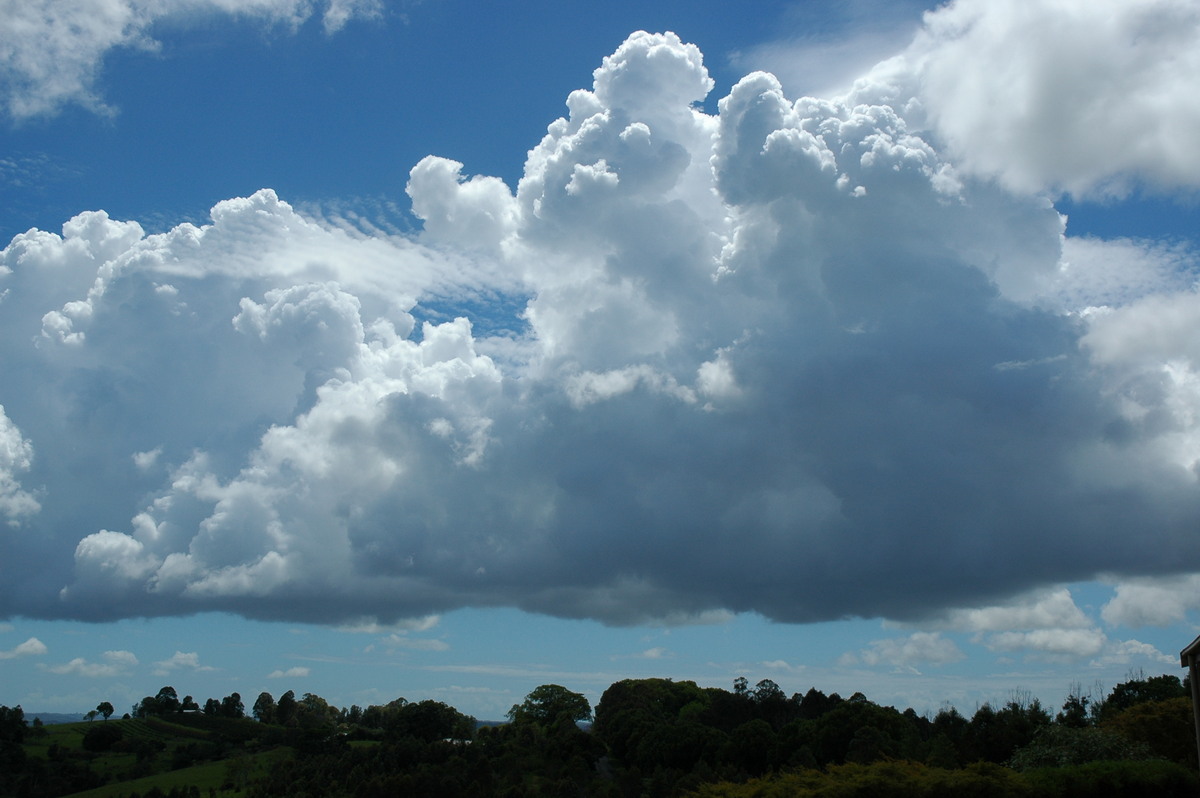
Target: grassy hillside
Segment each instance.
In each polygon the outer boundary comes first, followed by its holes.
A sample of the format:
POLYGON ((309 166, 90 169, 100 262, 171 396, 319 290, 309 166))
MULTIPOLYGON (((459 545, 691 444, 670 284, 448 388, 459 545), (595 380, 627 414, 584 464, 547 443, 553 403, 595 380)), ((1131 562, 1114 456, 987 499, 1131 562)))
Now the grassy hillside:
POLYGON ((28 759, 41 765, 43 783, 59 784, 59 790, 72 790, 68 794, 98 797, 143 794, 156 788, 167 794, 172 788, 196 787, 202 795, 240 796, 250 780, 262 774, 271 763, 292 753, 266 726, 247 719, 212 718, 201 715, 180 715, 168 720, 156 718, 83 722, 43 726, 29 734, 23 747, 28 759))

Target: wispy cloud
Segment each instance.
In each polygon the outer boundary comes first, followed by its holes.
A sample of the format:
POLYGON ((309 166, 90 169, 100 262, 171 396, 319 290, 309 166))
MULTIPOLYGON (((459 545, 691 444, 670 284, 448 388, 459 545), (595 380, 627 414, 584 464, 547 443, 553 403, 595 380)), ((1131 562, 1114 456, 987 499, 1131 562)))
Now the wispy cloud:
POLYGON ((51 666, 39 666, 45 671, 58 675, 74 675, 92 678, 107 678, 128 675, 134 667, 139 664, 137 657, 132 652, 121 650, 105 651, 102 655, 103 662, 90 662, 83 658, 76 658, 64 664, 51 666))
POLYGON ((310 674, 310 669, 302 666, 295 666, 285 670, 277 669, 268 674, 267 678, 272 679, 290 678, 292 679, 307 678, 310 674))
POLYGON ((443 640, 430 638, 415 638, 400 634, 392 634, 380 641, 388 648, 394 650, 399 649, 413 651, 446 651, 450 649, 450 645, 443 640))
MULTIPOLYGON (((11 118, 20 119, 54 113, 71 102, 101 113, 112 113, 96 89, 105 58, 112 50, 125 49, 156 53, 162 52, 151 32, 156 23, 168 19, 180 27, 206 17, 234 16, 259 20, 266 25, 295 30, 313 14, 315 4, 301 0, 247 0, 234 4, 217 0, 94 0, 82 3, 63 3, 52 0, 26 0, 6 4, 0 23, 0 106, 11 118)), ((322 20, 327 33, 334 33, 353 17, 377 17, 383 8, 380 0, 323 0, 322 20)))

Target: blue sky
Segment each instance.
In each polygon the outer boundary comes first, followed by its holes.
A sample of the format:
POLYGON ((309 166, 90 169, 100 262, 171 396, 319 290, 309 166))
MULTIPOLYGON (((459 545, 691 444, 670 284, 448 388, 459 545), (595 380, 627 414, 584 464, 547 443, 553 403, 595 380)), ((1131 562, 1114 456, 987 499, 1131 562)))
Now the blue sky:
POLYGON ((1027 689, 1057 707, 1074 683, 1100 693, 1135 672, 1177 672, 1176 652, 1196 635, 1200 595, 1200 299, 1195 292, 1200 11, 1179 0, 904 3, 609 4, 227 0, 0 2, 0 702, 36 711, 85 711, 105 699, 122 708, 167 683, 197 698, 312 691, 341 706, 433 697, 493 720, 538 684, 556 682, 596 698, 620 677, 665 676, 727 687, 738 675, 933 711, 948 701, 965 711, 1027 689))

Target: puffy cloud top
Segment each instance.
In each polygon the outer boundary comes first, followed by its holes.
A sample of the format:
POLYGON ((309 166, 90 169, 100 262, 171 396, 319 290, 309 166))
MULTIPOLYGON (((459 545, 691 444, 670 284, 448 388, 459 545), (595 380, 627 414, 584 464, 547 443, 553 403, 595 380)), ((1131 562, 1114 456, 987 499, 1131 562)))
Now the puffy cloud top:
MULTIPOLYGON (((964 171, 906 116, 918 106, 864 88, 844 99, 789 99, 770 74, 747 75, 709 116, 694 106, 712 86, 697 49, 672 34, 635 33, 608 58, 531 151, 516 193, 496 178, 464 176, 462 164, 430 156, 415 166, 407 189, 426 229, 415 238, 361 236, 300 214, 269 190, 216 205, 210 223, 152 235, 100 212, 80 214, 57 234, 29 230, 0 253, 0 344, 7 378, 0 390, 0 508, 8 514, 0 605, 6 613, 91 618, 228 610, 254 617, 385 624, 464 606, 505 606, 614 623, 691 620, 734 609, 797 622, 857 615, 915 618, 1097 573, 1149 574, 1200 569, 1195 448, 1200 405, 1195 360, 1175 332, 1191 329, 1194 295, 1176 273, 1195 264, 1187 251, 1165 258, 1099 242, 1063 249, 1063 220, 1050 204, 964 171), (1137 268, 1118 290, 1084 291, 1093 261, 1110 276, 1137 268)), ((1069 596, 1054 594, 1004 616, 962 616, 996 647, 1047 649, 1046 641, 1012 637, 1030 617, 1099 639, 1077 623, 1069 596)), ((859 658, 950 663, 960 652, 937 634, 879 643, 859 658)))
POLYGON ((1139 183, 1162 188, 1195 190, 1200 184, 1200 156, 1193 144, 1200 132, 1200 112, 1195 101, 1196 74, 1200 74, 1200 7, 1188 0, 1132 0, 1128 2, 1093 2, 1089 0, 957 0, 926 14, 925 27, 904 56, 880 69, 880 74, 910 71, 920 85, 916 93, 934 126, 961 167, 1022 191, 1068 191, 1080 195, 1123 193, 1139 183))

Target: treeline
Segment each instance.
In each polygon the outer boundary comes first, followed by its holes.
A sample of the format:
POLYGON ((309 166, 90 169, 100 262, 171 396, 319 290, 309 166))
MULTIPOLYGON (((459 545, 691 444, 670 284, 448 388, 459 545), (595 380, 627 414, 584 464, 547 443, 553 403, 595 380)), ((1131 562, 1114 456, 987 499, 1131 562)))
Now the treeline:
MULTIPOLYGON (((813 689, 788 696, 772 681, 735 680, 732 691, 665 679, 622 680, 608 687, 594 711, 584 696, 557 685, 542 685, 509 711, 507 724, 486 727, 442 702, 396 700, 384 705, 338 709, 314 694, 259 695, 247 716, 239 694, 208 700, 203 709, 166 687, 133 707, 137 720, 89 724, 83 748, 95 757, 106 751, 137 753, 144 770, 179 768, 199 761, 229 759, 229 789, 257 798, 269 796, 594 796, 614 797, 825 795, 1194 795, 1197 789, 1195 740, 1188 687, 1175 676, 1134 677, 1098 699, 1075 689, 1057 713, 1019 692, 1001 705, 982 704, 969 718, 949 706, 931 717, 874 703, 858 692, 847 698, 813 689), (125 736, 125 723, 156 723, 177 731, 170 743, 125 736), (293 751, 256 771, 246 764, 258 751, 293 751)), ((0 768, 13 775, 0 795, 54 796, 18 774, 47 769, 19 751, 26 728, 19 711, 1 708, 0 768)))
POLYGON ((250 790, 252 796, 333 794, 364 798, 387 795, 606 796, 663 798, 699 791, 706 795, 898 795, 943 794, 1048 795, 1195 794, 1196 755, 1188 688, 1175 676, 1130 679, 1098 701, 1075 690, 1055 715, 1036 700, 1018 693, 1001 705, 983 704, 969 719, 951 707, 929 717, 873 703, 859 692, 848 698, 814 689, 788 697, 774 682, 737 680, 731 691, 664 679, 623 680, 608 687, 597 706, 590 732, 578 723, 593 716, 584 697, 555 685, 542 686, 509 712, 509 725, 479 729, 469 745, 461 737, 419 741, 392 725, 374 746, 354 747, 354 733, 295 762, 282 763, 250 790), (884 791, 882 783, 906 786, 884 791))

